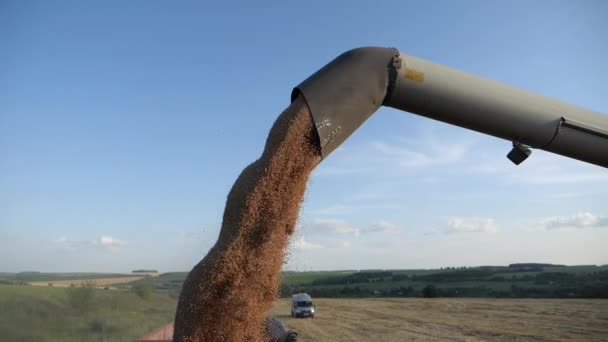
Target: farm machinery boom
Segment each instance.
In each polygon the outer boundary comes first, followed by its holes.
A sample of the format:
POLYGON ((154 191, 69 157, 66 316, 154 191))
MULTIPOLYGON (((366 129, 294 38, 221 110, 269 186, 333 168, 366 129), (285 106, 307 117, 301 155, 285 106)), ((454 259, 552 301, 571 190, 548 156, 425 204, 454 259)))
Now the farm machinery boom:
POLYGON ((529 156, 533 147, 608 168, 608 116, 576 106, 483 78, 405 54, 393 48, 364 47, 346 51, 296 87, 292 93, 292 101, 300 94, 304 96, 312 114, 319 136, 323 159, 342 143, 382 105, 402 110, 511 141, 513 146, 507 157, 517 165, 529 156))

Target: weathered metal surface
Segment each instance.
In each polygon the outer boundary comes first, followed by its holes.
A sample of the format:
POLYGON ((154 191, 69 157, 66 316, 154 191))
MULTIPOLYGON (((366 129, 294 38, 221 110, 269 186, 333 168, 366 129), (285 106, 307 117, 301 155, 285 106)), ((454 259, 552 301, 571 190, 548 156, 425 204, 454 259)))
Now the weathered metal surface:
POLYGON ((516 144, 523 144, 608 168, 608 116, 599 113, 431 62, 387 48, 368 47, 351 50, 341 55, 295 88, 292 97, 301 92, 309 105, 318 130, 323 159, 342 143, 382 105, 402 110, 511 141, 516 144))
POLYGON ((393 64, 393 58, 399 54, 396 49, 373 47, 365 47, 348 51, 338 57, 297 86, 292 93, 292 102, 299 93, 303 94, 311 111, 319 135, 322 157, 324 158, 340 145, 381 106, 386 96, 389 83, 391 70, 397 72, 393 64))
POLYGON ((403 64, 399 71, 397 83, 392 95, 387 101, 388 106, 487 134, 552 152, 598 165, 608 167, 608 116, 554 99, 536 94, 491 80, 466 73, 435 63, 401 53, 403 64))

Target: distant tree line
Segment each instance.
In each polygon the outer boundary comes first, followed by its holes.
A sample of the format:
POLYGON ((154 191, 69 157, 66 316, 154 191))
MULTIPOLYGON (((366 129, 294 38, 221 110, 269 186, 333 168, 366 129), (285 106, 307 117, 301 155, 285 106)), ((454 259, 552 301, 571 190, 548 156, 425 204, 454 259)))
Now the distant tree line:
POLYGON ((402 286, 398 287, 385 288, 376 290, 371 290, 363 287, 357 286, 331 287, 300 287, 285 285, 281 285, 279 293, 281 297, 290 297, 293 293, 304 292, 308 293, 313 297, 342 298, 356 298, 379 297, 415 297, 420 295, 416 295, 414 288, 410 286, 406 287, 402 286))
MULTIPOLYGON (((280 288, 280 296, 289 298, 293 293, 306 292, 315 297, 336 297, 353 298, 376 297, 457 297, 500 298, 608 298, 608 270, 604 267, 586 266, 573 268, 550 264, 537 264, 530 263, 505 266, 457 267, 447 267, 441 270, 419 272, 401 271, 368 270, 347 274, 331 272, 320 273, 317 278, 300 283, 283 283, 280 288)), ((186 274, 172 273, 148 279, 156 290, 166 291, 177 296, 180 290, 186 274)))
POLYGON ((280 295, 286 297, 298 292, 306 292, 315 297, 486 297, 503 298, 608 298, 608 271, 600 271, 584 273, 562 272, 553 272, 547 271, 534 274, 514 275, 497 275, 492 271, 481 268, 460 269, 421 275, 395 274, 389 271, 379 272, 362 272, 340 277, 330 277, 315 279, 310 284, 282 285, 280 289, 280 295), (405 286, 396 286, 395 281, 409 281, 413 285, 405 286), (453 285, 472 282, 471 286, 455 286, 453 285))
POLYGON ((502 273, 527 272, 520 269, 516 271, 510 270, 506 268, 500 270, 483 268, 447 268, 440 272, 422 275, 409 275, 401 273, 394 273, 390 271, 368 272, 359 272, 344 276, 325 277, 316 279, 312 281, 311 285, 315 286, 326 285, 345 285, 382 282, 412 281, 419 282, 452 282, 475 281, 492 281, 496 282, 511 281, 533 281, 536 279, 534 275, 514 275, 506 276, 496 275, 496 273, 502 273))
POLYGON ((393 275, 393 273, 389 271, 374 271, 372 272, 357 272, 346 276, 338 277, 333 277, 319 278, 312 281, 312 285, 325 285, 348 284, 364 283, 377 282, 381 282, 385 280, 385 278, 391 278, 393 275))

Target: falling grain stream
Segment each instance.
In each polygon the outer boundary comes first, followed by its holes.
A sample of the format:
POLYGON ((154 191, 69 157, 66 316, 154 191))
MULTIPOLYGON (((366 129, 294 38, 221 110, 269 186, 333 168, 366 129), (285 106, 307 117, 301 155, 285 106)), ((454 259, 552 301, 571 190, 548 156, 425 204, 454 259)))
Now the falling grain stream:
POLYGON ((280 271, 289 239, 294 230, 310 173, 321 160, 317 134, 308 108, 304 100, 299 96, 277 119, 270 132, 262 156, 243 170, 228 195, 220 234, 217 242, 201 262, 193 268, 183 286, 175 318, 174 341, 265 341, 264 322, 274 304, 280 280, 280 271))

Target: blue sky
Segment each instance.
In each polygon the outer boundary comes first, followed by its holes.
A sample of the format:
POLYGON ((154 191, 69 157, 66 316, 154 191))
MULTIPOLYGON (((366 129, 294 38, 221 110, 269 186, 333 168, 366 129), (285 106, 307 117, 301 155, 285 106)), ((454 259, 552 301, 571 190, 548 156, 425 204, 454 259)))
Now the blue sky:
MULTIPOLYGON (((0 9, 0 271, 128 271, 138 268, 186 271, 202 258, 217 237, 226 194, 242 168, 260 155, 270 125, 289 102, 290 89, 344 50, 365 45, 392 46, 414 55, 608 114, 608 43, 608 3, 601 1, 386 1, 381 5, 370 2, 229 2, 215 5, 202 2, 124 1, 2 1, 0 9)), ((517 168, 505 158, 511 143, 392 109, 381 109, 313 174, 286 265, 286 269, 419 268, 537 261, 573 264, 608 264, 608 170, 539 151, 517 168)))

